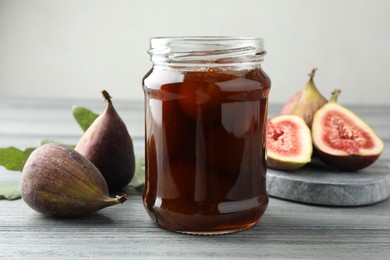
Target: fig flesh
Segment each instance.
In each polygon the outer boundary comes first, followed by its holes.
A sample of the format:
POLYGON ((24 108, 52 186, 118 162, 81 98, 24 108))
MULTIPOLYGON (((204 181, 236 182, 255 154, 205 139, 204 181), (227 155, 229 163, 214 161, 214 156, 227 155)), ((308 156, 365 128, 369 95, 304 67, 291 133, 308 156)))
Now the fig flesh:
POLYGON ((312 128, 312 133, 313 143, 318 156, 323 162, 340 170, 345 171, 356 171, 367 167, 373 163, 378 159, 384 148, 384 144, 372 128, 354 113, 345 107, 336 102, 341 90, 335 90, 332 94, 332 98, 328 103, 318 110, 314 117, 312 128))
POLYGON ((303 118, 307 125, 311 128, 312 123, 314 115, 318 109, 327 103, 327 99, 319 92, 313 80, 316 72, 317 68, 314 68, 309 75, 309 80, 302 89, 297 92, 289 99, 281 110, 280 114, 294 114, 299 116, 303 118))
POLYGON ((279 115, 268 119, 267 140, 267 167, 279 170, 295 170, 310 162, 313 149, 310 129, 302 118, 296 115, 279 115))
POLYGON ((127 199, 126 195, 120 196, 113 198, 109 197, 107 184, 99 170, 89 161, 77 152, 65 145, 50 143, 41 146, 34 150, 27 160, 22 172, 21 183, 21 195, 23 199, 30 207, 39 212, 47 215, 65 217, 73 217, 87 215, 106 207, 121 203, 127 199))
POLYGON ((119 191, 127 185, 131 180, 134 174, 135 168, 135 157, 133 145, 130 135, 125 124, 116 111, 111 101, 111 97, 107 91, 102 91, 103 96, 107 102, 107 106, 105 110, 92 124, 83 135, 74 149, 84 156, 94 164, 100 171, 103 175, 108 185, 110 193, 114 193, 119 191))

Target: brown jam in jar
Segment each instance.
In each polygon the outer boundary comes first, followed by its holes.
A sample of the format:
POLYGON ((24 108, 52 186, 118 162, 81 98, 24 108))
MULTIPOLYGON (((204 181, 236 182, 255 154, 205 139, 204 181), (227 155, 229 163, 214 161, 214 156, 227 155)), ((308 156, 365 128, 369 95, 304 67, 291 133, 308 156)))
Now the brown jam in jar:
POLYGON ((143 197, 144 206, 152 220, 160 226, 173 231, 198 234, 211 234, 228 233, 245 229, 255 225, 263 214, 268 204, 268 195, 266 189, 266 144, 267 100, 270 89, 270 80, 260 67, 264 52, 261 38, 231 38, 187 37, 185 38, 151 38, 151 54, 154 65, 143 79, 145 99, 146 182, 143 197))

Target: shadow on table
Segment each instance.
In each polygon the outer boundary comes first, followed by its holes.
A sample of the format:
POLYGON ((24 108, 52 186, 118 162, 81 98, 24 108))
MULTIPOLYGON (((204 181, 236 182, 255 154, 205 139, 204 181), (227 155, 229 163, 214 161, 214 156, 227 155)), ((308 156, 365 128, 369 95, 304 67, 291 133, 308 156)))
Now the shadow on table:
POLYGON ((40 215, 37 214, 35 219, 36 221, 41 223, 42 224, 62 226, 67 226, 71 225, 76 226, 86 226, 84 227, 93 226, 102 226, 111 225, 115 223, 115 221, 111 218, 105 215, 100 212, 96 212, 90 215, 79 217, 70 217, 68 218, 64 217, 59 217, 47 216, 39 214, 40 215))

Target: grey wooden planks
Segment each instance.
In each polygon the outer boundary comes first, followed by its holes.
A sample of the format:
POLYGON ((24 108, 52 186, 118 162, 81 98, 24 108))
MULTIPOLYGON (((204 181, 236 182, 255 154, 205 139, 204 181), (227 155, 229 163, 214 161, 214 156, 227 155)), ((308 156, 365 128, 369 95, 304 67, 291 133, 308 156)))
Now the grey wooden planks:
MULTIPOLYGON (((148 217, 143 207, 141 192, 130 189, 129 201, 123 204, 104 209, 88 217, 73 219, 55 219, 43 217, 28 207, 22 200, 12 201, 0 201, 0 259, 145 259, 309 259, 386 259, 390 254, 390 200, 363 207, 342 207, 316 206, 293 202, 281 199, 271 198, 267 211, 258 225, 246 231, 222 236, 193 236, 174 233, 156 227, 148 217)), ((101 99, 91 100, 63 100, 0 98, 0 146, 16 145, 22 147, 38 145, 40 139, 49 137, 68 143, 76 143, 82 132, 72 117, 70 110, 73 105, 82 105, 98 112, 105 107, 101 99)), ((385 150, 380 159, 390 167, 390 106, 353 106, 353 110, 365 118, 385 141, 385 150)), ((123 117, 134 139, 136 154, 143 156, 143 101, 118 100, 115 105, 123 117)), ((19 180, 20 174, 0 168, 0 182, 19 180)), ((270 105, 270 115, 276 115, 280 109, 280 105, 270 105)))

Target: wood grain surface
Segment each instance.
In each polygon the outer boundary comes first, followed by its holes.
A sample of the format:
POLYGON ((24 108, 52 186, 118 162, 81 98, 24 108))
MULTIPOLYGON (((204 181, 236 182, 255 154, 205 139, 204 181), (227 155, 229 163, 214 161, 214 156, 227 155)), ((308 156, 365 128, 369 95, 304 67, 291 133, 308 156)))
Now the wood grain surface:
MULTIPOLYGON (((123 204, 107 208, 87 217, 73 219, 47 218, 30 209, 22 200, 10 201, 0 200, 0 259, 182 259, 349 259, 390 259, 390 200, 363 207, 336 207, 316 206, 271 198, 268 209, 258 225, 246 231, 227 235, 213 236, 197 236, 180 234, 164 230, 154 225, 144 210, 140 191, 130 190, 129 200, 123 204)), ((0 98, 0 147, 12 145, 21 148, 38 145, 40 140, 46 138, 54 139, 74 145, 83 133, 71 115, 71 105, 83 105, 100 114, 106 104, 100 100, 64 100, 0 98)), ((390 106, 356 106, 349 107, 370 124, 385 142, 385 149, 380 160, 390 167, 390 106)), ((117 109, 127 124, 134 141, 137 156, 144 156, 143 107, 142 101, 114 100, 117 109)), ((20 173, 8 171, 0 167, 0 183, 18 180, 20 173)), ((277 114, 280 109, 279 105, 270 105, 270 116, 277 114)))

